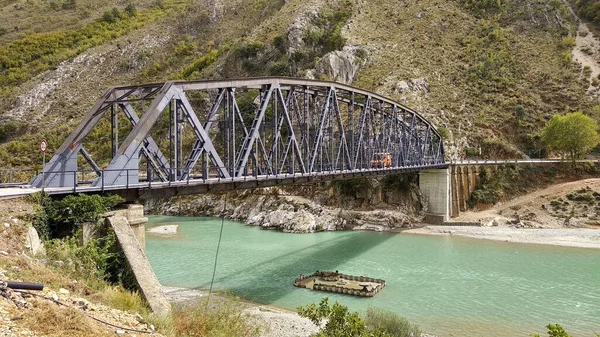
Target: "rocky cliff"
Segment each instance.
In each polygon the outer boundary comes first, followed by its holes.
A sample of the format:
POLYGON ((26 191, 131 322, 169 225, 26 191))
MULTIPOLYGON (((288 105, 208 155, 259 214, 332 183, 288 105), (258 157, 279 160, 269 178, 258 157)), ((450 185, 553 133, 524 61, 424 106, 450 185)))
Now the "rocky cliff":
POLYGON ((213 216, 242 221, 251 226, 259 226, 264 229, 275 229, 292 233, 309 233, 321 231, 352 230, 362 230, 385 231, 404 228, 413 228, 421 222, 423 213, 422 201, 417 189, 412 188, 407 190, 385 191, 376 186, 364 189, 360 194, 367 196, 368 200, 355 196, 343 196, 335 186, 313 186, 310 193, 293 188, 269 188, 253 191, 232 192, 223 194, 211 194, 150 201, 145 206, 148 213, 153 214, 187 216, 213 216), (310 199, 299 195, 312 194, 310 199))

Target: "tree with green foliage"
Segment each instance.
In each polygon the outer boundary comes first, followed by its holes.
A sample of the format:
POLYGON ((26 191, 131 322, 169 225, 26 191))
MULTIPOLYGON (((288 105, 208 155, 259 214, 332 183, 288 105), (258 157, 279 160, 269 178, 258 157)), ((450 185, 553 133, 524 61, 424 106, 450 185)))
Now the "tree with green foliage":
POLYGON ((597 25, 600 25, 600 3, 596 0, 571 0, 575 7, 579 16, 591 21, 597 25))
POLYGON ((64 266, 64 271, 78 278, 98 278, 114 284, 119 283, 130 290, 136 286, 129 269, 125 263, 124 254, 117 241, 114 231, 109 227, 98 228, 100 234, 98 238, 92 238, 84 246, 80 242, 82 227, 83 223, 96 223, 102 215, 125 200, 117 195, 71 195, 61 199, 52 199, 46 194, 38 193, 30 196, 31 200, 40 206, 32 220, 33 225, 45 241, 48 257, 54 260, 71 260, 70 264, 64 266))
POLYGON ((579 112, 564 115, 554 115, 542 131, 542 139, 549 148, 561 154, 563 158, 566 156, 572 160, 574 165, 576 160, 581 159, 600 143, 600 137, 598 134, 598 125, 597 121, 579 112))

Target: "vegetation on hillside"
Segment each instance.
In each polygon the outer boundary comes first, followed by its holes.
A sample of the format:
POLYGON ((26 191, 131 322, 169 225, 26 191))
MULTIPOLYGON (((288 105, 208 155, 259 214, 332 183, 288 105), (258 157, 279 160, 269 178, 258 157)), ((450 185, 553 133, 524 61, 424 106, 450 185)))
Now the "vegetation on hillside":
MULTIPOLYGON (((364 63, 354 83, 357 86, 377 91, 415 107, 444 131, 447 145, 458 145, 463 151, 453 155, 466 156, 470 154, 486 158, 543 157, 548 151, 538 132, 554 114, 581 111, 590 116, 594 115, 594 103, 584 97, 590 80, 571 58, 576 26, 562 1, 550 0, 528 4, 517 0, 460 0, 426 3, 408 2, 399 7, 382 0, 374 0, 367 6, 355 0, 328 1, 315 7, 299 1, 223 1, 222 6, 207 8, 205 4, 190 3, 179 12, 176 20, 167 20, 163 13, 149 21, 141 20, 145 13, 161 13, 158 1, 152 7, 119 9, 117 14, 109 8, 96 14, 95 21, 74 29, 22 37, 23 41, 39 35, 51 37, 73 31, 79 34, 93 26, 104 32, 97 43, 106 44, 120 34, 133 31, 129 26, 138 27, 134 22, 153 22, 144 27, 167 25, 173 32, 159 52, 138 51, 134 58, 120 60, 120 67, 137 83, 174 79, 202 79, 276 75, 303 76, 329 52, 351 45, 364 63), (396 83, 422 77, 429 87, 423 92, 398 92, 396 83), (300 45, 291 45, 291 25, 300 15, 304 21, 300 45)), ((47 114, 50 127, 38 129, 23 118, 0 126, 0 161, 11 167, 39 167, 37 144, 41 137, 51 142, 50 156, 75 125, 77 120, 94 101, 90 100, 71 105, 57 102, 47 114)), ((70 47, 23 62, 23 66, 1 80, 19 84, 42 69, 52 69, 61 60, 72 58, 78 51, 77 41, 74 52, 70 47)), ((88 143, 101 144, 87 149, 102 167, 110 160, 110 145, 107 139, 109 124, 103 122, 88 138, 88 143)), ((87 36, 81 43, 84 49, 99 38, 87 36)), ((156 138, 159 145, 168 143, 165 132, 156 138)), ((248 112, 254 108, 254 96, 246 99, 248 112)), ((75 40, 69 38, 57 45, 66 46, 75 40)), ((164 9, 175 2, 162 2, 164 9)), ((82 8, 81 0, 76 4, 77 12, 82 8)), ((117 43, 128 43, 122 36, 117 43)), ((116 82, 118 72, 110 78, 116 82)), ((22 84, 12 88, 21 91, 22 84)))
POLYGON ((597 26, 600 27, 600 2, 593 0, 576 0, 578 1, 571 0, 575 8, 577 14, 582 18, 592 22, 597 26))
POLYGON ((361 28, 352 32, 353 41, 367 45, 384 37, 382 44, 396 47, 385 48, 373 55, 375 59, 361 70, 357 82, 359 86, 383 91, 411 106, 419 106, 420 110, 438 126, 444 127, 452 132, 446 144, 462 144, 472 148, 481 148, 481 158, 513 158, 525 155, 536 157, 544 154, 544 146, 538 132, 553 114, 579 110, 592 113, 594 104, 584 97, 590 80, 580 77, 581 67, 570 61, 576 27, 564 4, 559 1, 526 2, 509 0, 501 1, 468 1, 458 0, 430 6, 411 4, 397 8, 379 0, 369 4, 370 8, 353 20, 361 22, 361 28), (430 84, 426 92, 414 92, 396 89, 397 81, 423 77, 430 84), (388 17, 397 19, 384 22, 380 19, 388 17), (456 142, 464 137, 466 143, 456 142))
MULTIPOLYGON (((160 7, 158 6, 138 13, 135 6, 128 5, 123 11, 116 7, 111 10, 105 12, 101 18, 90 24, 79 29, 33 34, 0 46, 0 95, 6 96, 11 94, 13 87, 23 83, 39 73, 56 67, 63 61, 70 59, 90 48, 107 42, 154 21, 159 18, 171 13, 164 4, 160 7)), ((169 8, 175 7, 174 3, 170 1, 169 8)))

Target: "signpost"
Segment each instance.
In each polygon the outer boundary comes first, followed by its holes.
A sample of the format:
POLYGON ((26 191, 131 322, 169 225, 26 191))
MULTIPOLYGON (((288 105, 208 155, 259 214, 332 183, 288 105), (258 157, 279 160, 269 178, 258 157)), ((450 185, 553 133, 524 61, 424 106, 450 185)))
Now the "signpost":
POLYGON ((44 191, 45 181, 45 155, 47 148, 47 141, 45 140, 41 140, 40 145, 40 151, 42 152, 43 156, 42 176, 42 192, 44 191))

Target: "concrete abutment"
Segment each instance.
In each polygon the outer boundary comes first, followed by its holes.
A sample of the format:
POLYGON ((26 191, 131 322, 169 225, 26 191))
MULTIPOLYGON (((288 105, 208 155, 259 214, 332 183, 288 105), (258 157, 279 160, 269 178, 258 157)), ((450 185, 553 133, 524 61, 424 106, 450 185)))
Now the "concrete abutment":
POLYGON ((136 204, 128 204, 123 208, 110 213, 105 218, 105 224, 111 226, 124 253, 128 263, 133 273, 141 291, 153 312, 161 316, 167 316, 171 310, 171 306, 164 294, 161 286, 145 254, 145 229, 144 225, 148 220, 144 215, 144 209, 142 205, 136 204))

